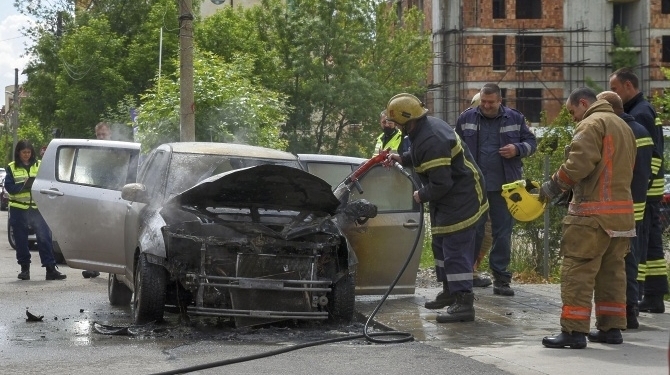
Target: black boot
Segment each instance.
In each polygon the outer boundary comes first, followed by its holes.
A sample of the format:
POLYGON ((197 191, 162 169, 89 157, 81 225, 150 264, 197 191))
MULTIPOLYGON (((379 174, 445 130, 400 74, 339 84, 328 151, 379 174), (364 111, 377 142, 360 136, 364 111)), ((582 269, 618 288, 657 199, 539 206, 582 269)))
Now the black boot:
POLYGON ((623 343, 623 338, 620 329, 611 329, 607 331, 599 330, 595 330, 591 331, 588 335, 588 341, 595 342, 611 344, 619 344, 623 343))
POLYGON ((66 275, 65 275, 61 273, 57 270, 55 265, 47 265, 46 268, 46 280, 62 280, 66 278, 66 275))
POLYGON ((637 319, 637 317, 639 314, 639 310, 637 305, 635 304, 627 304, 626 309, 627 330, 628 329, 635 329, 639 328, 639 323, 637 319))
POLYGON ((443 291, 439 292, 435 299, 431 301, 426 301, 424 306, 428 309, 440 309, 453 304, 456 300, 455 296, 449 293, 448 283, 445 280, 443 283, 443 291))
POLYGON ((462 322, 475 321, 475 312, 473 304, 474 302, 474 293, 470 292, 460 292, 454 293, 456 302, 447 308, 446 314, 438 314, 435 320, 439 323, 462 322))
POLYGON ((25 280, 30 280, 30 264, 21 264, 21 271, 18 275, 18 279, 25 280))
POLYGON ((501 281, 497 280, 494 280, 493 285, 493 293, 497 295, 508 296, 514 296, 514 290, 510 287, 510 283, 508 282, 501 281))
POLYGON ((639 304, 639 312, 661 313, 665 313, 665 307, 663 297, 663 295, 651 295, 645 294, 642 300, 639 304))
POLYGON ((478 287, 482 288, 490 286, 492 283, 491 278, 488 277, 484 275, 481 275, 477 273, 478 274, 473 274, 473 287, 478 287))
POLYGON ((558 335, 549 337, 549 336, 543 338, 542 343, 545 347, 552 348, 560 348, 569 347, 573 349, 584 349, 587 345, 586 339, 584 333, 573 331, 572 334, 566 332, 562 332, 558 335))

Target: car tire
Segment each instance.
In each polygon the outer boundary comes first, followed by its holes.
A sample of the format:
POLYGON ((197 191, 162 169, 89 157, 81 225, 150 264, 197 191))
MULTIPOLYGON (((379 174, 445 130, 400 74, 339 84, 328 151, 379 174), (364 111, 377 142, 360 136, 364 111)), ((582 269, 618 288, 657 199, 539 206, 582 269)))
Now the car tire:
POLYGON ((355 296, 355 276, 353 273, 349 273, 332 285, 332 290, 330 293, 328 302, 329 312, 329 320, 336 322, 348 322, 352 321, 354 316, 355 296))
POLYGON ((134 317, 135 324, 143 324, 158 321, 162 321, 165 308, 167 273, 163 267, 149 262, 144 254, 140 254, 135 270, 134 291, 133 297, 134 317))
POLYGON ((12 249, 16 250, 16 245, 13 233, 13 229, 11 225, 9 223, 9 216, 8 218, 7 223, 7 227, 8 241, 11 248, 12 246, 12 249))
POLYGON ((53 241, 53 252, 54 258, 57 264, 66 264, 66 262, 61 250, 57 242, 53 241))
POLYGON ((131 289, 117 279, 115 274, 110 273, 108 280, 108 296, 111 306, 125 306, 129 305, 131 300, 133 296, 131 289))

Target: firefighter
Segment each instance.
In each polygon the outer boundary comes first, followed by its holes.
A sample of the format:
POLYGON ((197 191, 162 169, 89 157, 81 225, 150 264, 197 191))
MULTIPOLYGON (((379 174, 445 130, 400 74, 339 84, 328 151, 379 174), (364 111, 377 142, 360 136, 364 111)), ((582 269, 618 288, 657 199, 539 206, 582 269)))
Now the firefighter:
POLYGON ((646 244, 646 238, 643 242, 645 208, 646 204, 648 187, 652 186, 653 178, 661 165, 662 159, 655 150, 653 141, 647 130, 630 115, 624 112, 623 103, 620 97, 612 91, 605 91, 598 94, 596 98, 606 100, 612 105, 613 111, 628 124, 636 138, 636 156, 631 187, 631 192, 634 204, 634 211, 636 230, 636 237, 631 239, 630 252, 625 258, 627 282, 626 295, 626 305, 627 329, 636 329, 640 326, 637 318, 638 312, 639 287, 637 279, 641 245, 646 244))
POLYGON ((429 203, 433 253, 435 259, 437 280, 443 282, 443 290, 435 298, 448 307, 445 313, 438 314, 436 320, 440 323, 467 321, 473 321, 475 317, 472 287, 476 226, 480 219, 487 214, 488 208, 484 180, 467 147, 446 122, 426 115, 428 111, 417 97, 404 93, 394 96, 388 103, 387 110, 388 119, 400 125, 403 133, 408 135, 412 145, 409 151, 402 154, 390 154, 389 158, 406 166, 412 166, 422 182, 422 187, 413 193, 414 200, 418 203, 429 203))
POLYGON ((618 94, 623 102, 624 111, 634 117, 636 121, 646 128, 653 141, 656 152, 660 155, 661 160, 656 160, 657 167, 653 182, 647 192, 647 198, 643 222, 643 231, 641 235, 639 267, 638 271, 639 293, 642 298, 639 304, 639 311, 654 313, 661 313, 665 312, 664 297, 669 291, 667 272, 667 262, 665 258, 662 235, 663 230, 660 221, 660 204, 664 190, 664 167, 662 158, 664 151, 664 141, 661 123, 654 120, 658 118, 653 106, 645 98, 639 87, 639 77, 629 68, 621 68, 610 75, 610 89, 618 94))
POLYGON ((635 227, 633 203, 630 187, 633 175, 636 151, 635 137, 627 123, 614 113, 611 105, 605 100, 597 100, 594 92, 588 88, 578 88, 570 94, 566 103, 566 108, 577 123, 572 140, 566 150, 566 160, 552 176, 540 189, 540 200, 549 201, 567 191, 572 189, 573 197, 569 204, 567 216, 563 220, 563 231, 560 250, 563 257, 561 272, 561 288, 562 310, 560 322, 562 331, 559 335, 543 338, 542 345, 551 348, 568 347, 578 349, 585 348, 587 332, 589 341, 617 344, 623 343, 621 329, 626 329, 626 277, 624 259, 629 250, 630 238, 635 236, 635 227), (592 298, 595 302, 596 330, 589 333, 592 298))

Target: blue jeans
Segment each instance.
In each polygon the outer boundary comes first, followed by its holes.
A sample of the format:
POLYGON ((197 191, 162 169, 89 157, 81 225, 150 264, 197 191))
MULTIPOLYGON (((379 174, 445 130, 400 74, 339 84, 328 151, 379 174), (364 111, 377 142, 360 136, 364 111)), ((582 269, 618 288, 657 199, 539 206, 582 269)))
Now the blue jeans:
MULTIPOLYGON (((513 218, 508 210, 506 201, 501 195, 501 191, 488 191, 487 196, 489 204, 489 217, 491 221, 492 239, 492 247, 489 253, 489 264, 494 280, 505 283, 510 283, 512 278, 512 273, 507 269, 509 265, 511 257, 511 236, 514 224, 513 218)), ((485 229, 486 220, 480 220, 477 226, 477 238, 476 243, 481 244, 485 229)))
POLYGON ((31 254, 29 250, 28 238, 29 234, 29 226, 32 226, 37 238, 37 243, 42 266, 54 265, 56 264, 53 252, 52 237, 51 232, 40 212, 36 209, 28 209, 26 210, 13 207, 9 207, 9 224, 12 228, 16 247, 16 253, 17 263, 22 265, 31 263, 31 254))

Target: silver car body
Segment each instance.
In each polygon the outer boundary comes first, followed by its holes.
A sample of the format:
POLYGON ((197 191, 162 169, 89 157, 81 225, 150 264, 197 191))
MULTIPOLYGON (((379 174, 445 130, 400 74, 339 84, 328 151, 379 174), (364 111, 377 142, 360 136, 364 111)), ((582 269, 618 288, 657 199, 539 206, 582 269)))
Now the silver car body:
MULTIPOLYGON (((166 256, 165 233, 160 231, 167 225, 159 211, 166 203, 212 176, 235 169, 270 163, 300 168, 297 157, 285 152, 241 145, 201 143, 176 143, 161 145, 148 156, 138 171, 139 145, 135 143, 97 140, 54 139, 47 149, 37 178, 33 186, 33 194, 70 267, 110 273, 110 302, 120 301, 112 296, 112 288, 117 282, 137 294, 136 273, 140 253, 150 263, 161 265, 166 256), (168 171, 168 166, 176 158, 193 154, 189 166, 177 173, 168 171), (208 163, 207 155, 230 155, 228 163, 208 163), (150 202, 134 199, 126 193, 136 191, 153 198, 150 202)), ((357 293, 366 294, 382 294, 391 282, 385 274, 398 272, 417 235, 423 236, 419 226, 419 207, 412 200, 412 183, 403 173, 377 165, 360 177, 359 182, 364 188, 363 195, 354 189, 340 189, 339 201, 344 203, 367 199, 380 207, 381 217, 342 227, 350 247, 373 267, 368 271, 358 268, 357 284, 361 283, 357 293)), ((411 264, 396 293, 412 293, 421 245, 420 240, 415 263, 411 264)), ((355 262, 356 256, 349 259, 355 262)))

